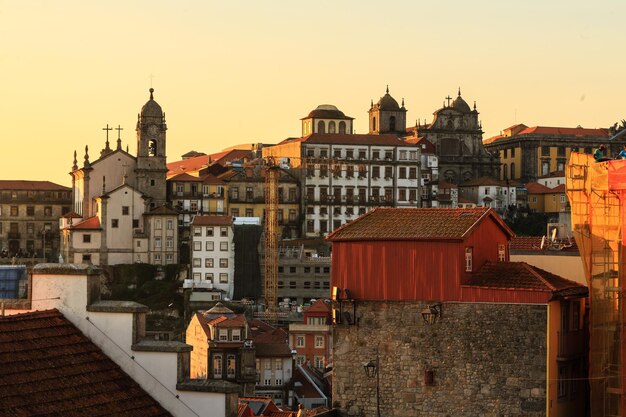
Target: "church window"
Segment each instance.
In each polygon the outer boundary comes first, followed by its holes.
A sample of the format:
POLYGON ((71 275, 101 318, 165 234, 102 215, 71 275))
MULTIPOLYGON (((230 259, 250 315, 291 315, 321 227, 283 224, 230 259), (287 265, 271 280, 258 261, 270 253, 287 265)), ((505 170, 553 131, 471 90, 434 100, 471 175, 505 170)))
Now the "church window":
POLYGON ((27 215, 28 216, 33 216, 35 214, 35 210, 34 206, 27 206, 27 211, 26 209, 27 215))
POLYGON ((396 120, 395 116, 391 116, 389 122, 389 130, 392 131, 392 132, 396 130, 396 120))
POLYGON ((129 215, 129 206, 122 206, 122 215, 129 215))
POLYGON ((326 133, 325 130, 325 125, 324 121, 320 121, 318 122, 317 133, 326 133))
POLYGON ((119 219, 111 219, 111 227, 114 228, 118 228, 119 226, 119 219))
POLYGON ((334 121, 330 121, 329 124, 329 132, 327 133, 336 133, 336 123, 334 121))
POLYGON ((346 132, 346 123, 344 121, 340 121, 342 122, 339 122, 339 133, 341 134, 345 134, 346 132))
POLYGON ((151 156, 156 156, 157 154, 157 142, 154 140, 150 140, 148 143, 148 155, 151 156))
POLYGON ((91 241, 91 235, 89 234, 83 234, 83 243, 90 243, 91 241))
POLYGON ((372 120, 372 129, 370 130, 375 131, 376 131, 376 117, 373 117, 372 120))

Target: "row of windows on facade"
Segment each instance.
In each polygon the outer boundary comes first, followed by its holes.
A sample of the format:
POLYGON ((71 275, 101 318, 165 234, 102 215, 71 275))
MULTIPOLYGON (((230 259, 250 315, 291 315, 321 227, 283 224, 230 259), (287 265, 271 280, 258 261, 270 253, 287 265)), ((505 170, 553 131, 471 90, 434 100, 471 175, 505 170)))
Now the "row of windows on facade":
MULTIPOLYGON (((280 187, 278 189, 278 198, 279 202, 289 201, 292 202, 297 202, 297 187, 290 187, 288 190, 288 198, 289 199, 285 200, 284 195, 284 188, 280 187)), ((229 189, 230 195, 231 200, 238 200, 240 197, 240 192, 239 187, 235 186, 231 186, 229 189)), ((254 187, 250 186, 246 186, 245 191, 244 200, 253 200, 255 196, 254 195, 254 187)), ((263 198, 265 198, 266 189, 264 187, 262 190, 263 194, 263 198)))
MULTIPOLYGON (((515 157, 516 153, 516 148, 505 148, 503 151, 503 158, 515 157)), ((551 157, 551 150, 555 147, 547 146, 541 146, 541 157, 551 157)), ((566 146, 560 146, 556 147, 556 157, 566 157, 566 146)), ((592 147, 584 147, 583 152, 587 154, 592 154, 592 147)), ((572 152, 579 152, 580 147, 571 147, 570 150, 572 152)))
MULTIPOLYGON (((356 150, 352 149, 333 148, 332 156, 336 159, 354 159, 367 160, 367 149, 360 149, 356 150)), ((393 160, 393 150, 371 150, 371 160, 380 160, 384 159, 389 161, 393 160)), ((313 158, 317 157, 322 158, 328 158, 329 154, 329 150, 326 148, 314 148, 306 150, 306 157, 313 158)), ((418 160, 419 154, 417 150, 412 151, 400 150, 398 153, 398 160, 418 160)))
MULTIPOLYGON (((214 251, 215 249, 214 241, 206 241, 205 244, 205 250, 208 251, 214 251)), ((194 241, 193 244, 193 251, 198 252, 202 250, 202 242, 200 241, 194 241)), ((220 246, 219 250, 222 251, 228 251, 229 249, 229 242, 225 241, 221 241, 223 242, 219 242, 220 246)))
MULTIPOLYGON (((175 189, 177 194, 180 195, 184 194, 186 192, 190 192, 191 196, 199 195, 199 185, 196 183, 175 183, 175 189)), ((202 185, 202 195, 205 197, 222 197, 224 194, 224 186, 216 186, 216 191, 212 193, 209 185, 202 185)))
MULTIPOLYGON (((207 268, 213 268, 214 266, 214 258, 205 258, 204 261, 204 266, 207 268)), ((200 268, 202 265, 202 258, 193 258, 192 262, 192 266, 195 268, 200 268)), ((219 268, 228 268, 228 258, 219 258, 219 268)))
MULTIPOLYGON (((302 348, 306 347, 306 335, 301 334, 297 334, 296 336, 295 334, 295 342, 296 348, 302 348)), ((317 348, 324 348, 325 346, 325 336, 321 335, 315 335, 314 343, 314 347, 317 348)), ((322 323, 325 324, 327 323, 322 323)))
MULTIPOLYGON (((174 241, 173 237, 166 237, 166 245, 165 247, 169 250, 173 250, 174 246, 174 241)), ((162 237, 154 237, 154 249, 162 249, 162 237)), ((92 238, 91 234, 86 233, 82 235, 82 243, 92 243, 92 238)), ((141 248, 141 240, 137 239, 136 242, 136 247, 141 248)))
MULTIPOLYGON (((52 223, 44 223, 41 228, 37 227, 35 223, 29 222, 25 224, 26 226, 26 235, 34 235, 35 233, 48 232, 52 231, 52 223)), ((9 225, 9 230, 8 228, 9 233, 20 233, 20 225, 24 223, 14 222, 10 222, 9 225)), ((0 222, 0 233, 3 233, 4 228, 2 222, 0 222)))
MULTIPOLYGON (((297 211, 294 209, 289 209, 288 220, 290 222, 295 222, 297 219, 297 211)), ((284 213, 283 209, 277 209, 277 220, 280 225, 284 222, 284 213)), ((241 210, 238 208, 231 208, 231 217, 240 217, 241 210)), ((250 208, 246 208, 244 212, 246 217, 254 217, 254 209, 250 208)), ((265 209, 263 209, 262 217, 265 218, 265 209)))
MULTIPOLYGON (((82 263, 91 263, 92 261, 92 254, 83 254, 81 255, 82 259, 82 263)), ((153 258, 153 262, 156 264, 161 264, 162 260, 161 254, 154 254, 153 258)), ((174 263, 174 258, 173 254, 166 254, 165 260, 167 264, 171 264, 174 263)))
MULTIPOLYGON (((228 273, 219 273, 218 278, 219 276, 219 283, 222 283, 227 284, 229 281, 229 277, 228 273)), ((205 273, 204 275, 204 279, 205 281, 210 283, 214 283, 214 273, 205 273)), ((192 277, 195 282, 200 282, 202 275, 201 273, 196 272, 192 274, 192 277)))
MULTIPOLYGON (((566 195, 565 194, 561 194, 559 197, 559 199, 560 203, 565 204, 567 201, 566 195)), ((537 203, 538 201, 538 196, 530 196, 529 198, 529 202, 532 203, 537 203)), ((555 202, 556 202, 556 195, 552 195, 552 201, 555 202)))
MULTIPOLYGON (((390 202, 393 201, 393 188, 370 187, 371 194, 368 199, 367 192, 367 188, 358 188, 358 194, 354 195, 354 188, 346 188, 346 193, 342 195, 340 186, 333 188, 333 194, 329 196, 327 187, 320 187, 320 196, 318 201, 325 202, 332 202, 336 204, 344 203, 344 205, 361 203, 376 202, 380 199, 390 202)), ((418 194, 421 188, 421 195, 425 195, 429 194, 427 185, 417 188, 398 188, 398 201, 416 201, 418 194)), ((315 202, 315 190, 313 186, 307 189, 307 202, 315 202)), ((314 214, 313 207, 307 206, 307 214, 314 214)), ((320 212, 320 214, 327 214, 326 210, 320 212)))
POLYGON ((70 193, 66 191, 2 191, 0 195, 3 200, 9 200, 29 199, 33 200, 37 198, 40 199, 70 199, 70 193))
MULTIPOLYGON (((14 217, 20 217, 20 206, 10 206, 8 212, 9 216, 14 217)), ((23 210, 21 215, 30 216, 36 216, 36 206, 25 206, 25 214, 23 210)), ((43 206, 43 216, 48 217, 53 217, 53 210, 52 206, 43 206)), ((62 215, 66 214, 70 211, 70 207, 64 206, 61 209, 62 215)), ((3 211, 0 205, 0 216, 2 215, 3 211)), ((4 212, 7 213, 6 209, 4 212)))
MULTIPOLYGON (((340 121, 338 124, 334 121, 328 121, 328 133, 332 133, 346 134, 346 124, 344 121, 340 121)), ((326 125, 325 121, 321 120, 317 122, 317 133, 326 133, 326 125)), ((311 125, 311 121, 304 122, 304 135, 312 134, 311 125)))
MULTIPOLYGON (((465 272, 473 272, 473 247, 465 247, 465 272)), ((504 244, 498 244, 497 249, 497 256, 498 262, 502 262, 506 261, 506 248, 504 244)))
MULTIPOLYGON (((324 282, 316 281, 304 281, 302 287, 302 288, 307 289, 329 289, 329 281, 322 281, 324 282)), ((289 281, 288 289, 296 289, 301 288, 296 281, 289 281)), ((277 288, 281 289, 285 288, 284 281, 277 281, 277 288)))
POLYGON ((301 269, 302 272, 306 274, 310 274, 313 270, 316 275, 321 273, 326 274, 330 274, 330 267, 327 266, 323 267, 312 267, 308 266, 302 267, 291 266, 287 268, 283 266, 278 266, 278 273, 285 273, 285 269, 289 274, 296 274, 301 269))
MULTIPOLYGON (((357 177, 363 179, 367 178, 367 171, 366 167, 362 165, 358 166, 348 165, 345 171, 345 178, 355 178, 355 172, 358 172, 357 177)), ((385 175, 381 176, 381 166, 371 166, 371 179, 377 179, 382 178, 389 179, 393 178, 393 167, 389 166, 382 167, 385 175)), ((398 179, 417 179, 417 167, 397 167, 398 179)), ((319 170, 312 167, 308 167, 306 173, 307 177, 312 178, 316 176, 316 171, 319 171, 319 178, 325 178, 329 177, 329 172, 328 167, 323 166, 319 168, 319 170)), ((341 165, 334 164, 331 168, 333 177, 338 178, 344 177, 343 170, 341 165)), ((422 178, 429 178, 431 174, 427 173, 422 174, 422 178)))
MULTIPOLYGON (((193 236, 197 237, 201 237, 203 235, 202 232, 203 227, 197 226, 196 225, 193 229, 193 236)), ((210 237, 214 236, 214 227, 210 226, 206 226, 205 228, 204 226, 205 232, 205 236, 210 237)), ((228 237, 228 231, 229 227, 220 227, 219 229, 220 233, 220 237, 228 237)))

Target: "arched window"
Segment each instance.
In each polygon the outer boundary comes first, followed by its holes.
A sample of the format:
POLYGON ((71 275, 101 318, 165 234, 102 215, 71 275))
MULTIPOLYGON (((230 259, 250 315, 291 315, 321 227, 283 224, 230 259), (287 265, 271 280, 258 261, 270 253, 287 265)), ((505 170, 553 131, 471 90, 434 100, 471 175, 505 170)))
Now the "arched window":
POLYGON ((445 172, 444 177, 447 182, 454 184, 456 183, 456 176, 454 171, 450 170, 449 170, 445 172))
POLYGON ((376 119, 374 116, 372 119, 372 129, 370 130, 375 131, 376 131, 376 119))
POLYGON ((346 132, 346 123, 344 121, 340 121, 342 122, 339 122, 339 133, 341 134, 345 134, 346 132))
POLYGON ((396 120, 395 116, 391 116, 389 122, 389 131, 393 132, 394 131, 396 130, 396 120))
POLYGON ((516 164, 512 163, 510 165, 510 179, 515 179, 516 177, 515 169, 515 165, 516 164))
POLYGON ((324 121, 320 121, 318 122, 317 133, 326 133, 325 130, 325 125, 324 121))
POLYGON ((154 140, 150 140, 148 143, 148 155, 151 156, 156 156, 157 154, 157 142, 154 140))
POLYGON ((503 179, 506 180, 508 179, 508 167, 505 163, 503 166, 503 179))
POLYGON ((329 129, 328 133, 336 133, 336 126, 335 121, 330 121, 329 124, 329 129))

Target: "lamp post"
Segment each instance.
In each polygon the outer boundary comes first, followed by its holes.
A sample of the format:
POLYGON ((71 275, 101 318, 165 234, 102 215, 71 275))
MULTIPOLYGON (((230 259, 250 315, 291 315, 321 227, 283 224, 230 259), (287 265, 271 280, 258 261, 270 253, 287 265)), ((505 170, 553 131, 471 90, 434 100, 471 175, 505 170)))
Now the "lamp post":
POLYGON ((376 377, 376 399, 377 413, 377 417, 381 417, 380 410, 380 402, 379 383, 380 369, 379 360, 379 356, 377 353, 375 361, 371 360, 364 364, 364 369, 367 377, 371 379, 376 377))

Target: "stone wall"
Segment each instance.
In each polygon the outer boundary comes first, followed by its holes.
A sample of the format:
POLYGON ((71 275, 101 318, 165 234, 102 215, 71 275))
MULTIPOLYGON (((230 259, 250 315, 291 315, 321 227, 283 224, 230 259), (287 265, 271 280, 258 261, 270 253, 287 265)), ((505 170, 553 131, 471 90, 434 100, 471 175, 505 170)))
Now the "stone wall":
POLYGON ((547 305, 531 305, 447 303, 442 304, 442 317, 431 325, 426 325, 420 313, 427 303, 413 302, 357 302, 356 311, 360 323, 352 326, 334 325, 333 363, 334 367, 333 404, 345 416, 376 416, 376 381, 366 377, 363 364, 375 358, 378 350, 380 357, 380 394, 381 416, 458 417, 531 417, 544 416, 546 408, 546 345, 547 305), (428 369, 434 371, 434 385, 425 385, 425 373, 428 369))

